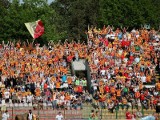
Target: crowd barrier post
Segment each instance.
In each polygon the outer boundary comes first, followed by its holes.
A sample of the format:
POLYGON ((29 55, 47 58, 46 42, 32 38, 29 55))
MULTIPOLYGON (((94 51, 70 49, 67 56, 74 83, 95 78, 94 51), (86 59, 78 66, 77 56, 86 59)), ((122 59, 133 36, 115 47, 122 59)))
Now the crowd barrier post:
POLYGON ((141 112, 144 117, 144 109, 142 104, 141 111, 141 112))
POLYGON ((65 118, 65 108, 64 110, 64 120, 65 118))
POLYGON ((38 120, 40 120, 40 112, 39 101, 38 104, 38 120))
POLYGON ((102 107, 101 109, 101 120, 102 120, 102 107))
POLYGON ((13 116, 13 105, 12 108, 12 120, 14 119, 13 116))
POLYGON ((116 107, 115 111, 116 109, 116 119, 118 119, 118 107, 116 107))

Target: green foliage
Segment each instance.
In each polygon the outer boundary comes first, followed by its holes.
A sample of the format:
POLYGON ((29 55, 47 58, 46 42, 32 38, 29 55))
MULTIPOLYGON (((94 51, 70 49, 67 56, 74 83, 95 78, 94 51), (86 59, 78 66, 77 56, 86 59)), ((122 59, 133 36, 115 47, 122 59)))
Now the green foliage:
POLYGON ((24 23, 28 22, 32 22, 40 19, 43 21, 45 28, 45 32, 43 36, 37 39, 37 41, 43 41, 44 44, 47 40, 52 40, 56 42, 61 39, 62 40, 67 38, 70 40, 74 39, 75 40, 85 40, 86 38, 85 32, 90 24, 101 28, 104 25, 112 25, 116 27, 124 26, 128 26, 131 28, 135 27, 138 28, 143 24, 149 24, 153 27, 157 29, 160 24, 160 9, 159 11, 160 1, 158 0, 56 0, 49 5, 46 0, 23 0, 23 2, 19 2, 19 0, 7 0, 0 0, 0 30, 1 32, 0 37, 0 41, 5 40, 14 39, 18 40, 20 39, 24 40, 28 39, 32 39, 32 38, 24 24, 24 23))
POLYGON ((97 21, 98 9, 97 4, 98 3, 94 1, 96 0, 57 0, 51 4, 51 7, 56 10, 56 12, 60 15, 62 19, 60 21, 59 19, 59 24, 62 25, 64 25, 60 28, 67 31, 67 33, 66 37, 70 38, 71 39, 83 39, 84 34, 86 29, 87 29, 88 24, 96 25, 97 21), (61 24, 62 22, 63 24, 61 24))
POLYGON ((28 22, 32 22, 37 20, 40 19, 43 21, 45 28, 45 34, 41 37, 37 39, 41 41, 44 40, 56 40, 60 38, 59 36, 61 36, 60 33, 57 32, 55 21, 58 21, 55 19, 58 19, 58 14, 55 13, 55 10, 50 7, 49 6, 45 0, 24 0, 23 3, 20 3, 19 0, 13 0, 11 4, 8 0, 9 7, 7 7, 6 3, 2 2, 0 2, 0 9, 4 12, 0 12, 0 25, 1 23, 0 29, 3 34, 0 34, 0 38, 1 42, 3 40, 15 39, 17 40, 21 39, 24 40, 28 39, 32 39, 32 38, 24 24, 24 23, 28 22))
POLYGON ((100 17, 99 21, 100 25, 105 24, 111 24, 117 27, 122 26, 128 26, 132 28, 135 27, 139 28, 141 25, 142 24, 149 24, 153 27, 158 27, 159 22, 160 23, 159 19, 160 15, 158 10, 159 6, 159 4, 158 6, 159 1, 155 2, 155 0, 100 0, 100 17))

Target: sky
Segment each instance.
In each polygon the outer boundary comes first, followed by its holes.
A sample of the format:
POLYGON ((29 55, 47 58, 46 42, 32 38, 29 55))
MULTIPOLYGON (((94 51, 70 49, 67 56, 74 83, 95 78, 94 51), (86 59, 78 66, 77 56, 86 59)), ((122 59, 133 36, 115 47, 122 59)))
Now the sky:
POLYGON ((48 2, 49 4, 55 0, 48 0, 48 2))
MULTIPOLYGON (((55 0, 48 0, 48 2, 49 4, 55 0)), ((20 0, 21 3, 23 0, 20 0)))

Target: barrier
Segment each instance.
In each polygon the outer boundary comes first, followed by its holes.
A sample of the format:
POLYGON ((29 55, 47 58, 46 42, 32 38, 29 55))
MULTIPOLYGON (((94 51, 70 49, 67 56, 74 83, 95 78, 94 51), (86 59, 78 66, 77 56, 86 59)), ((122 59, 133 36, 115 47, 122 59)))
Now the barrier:
MULTIPOLYGON (((50 109, 45 108, 42 110, 43 109, 39 109, 33 110, 33 107, 29 106, 27 107, 21 106, 18 104, 17 106, 13 105, 11 108, 8 104, 7 107, 7 109, 10 115, 10 119, 8 120, 14 120, 16 115, 20 114, 29 113, 27 112, 31 109, 36 116, 37 116, 38 120, 55 120, 55 116, 59 113, 57 112, 61 112, 65 119, 66 120, 87 120, 91 111, 93 108, 90 106, 84 105, 82 110, 80 109, 75 110, 75 109, 68 110, 64 109, 54 110, 50 108, 50 109)), ((93 109, 99 113, 98 116, 99 120, 124 120, 125 118, 125 114, 126 110, 119 109, 115 109, 113 113, 112 113, 106 109, 93 109)), ((139 111, 142 112, 143 110, 143 115, 146 116, 156 112, 155 109, 150 109, 146 110, 142 108, 143 109, 139 111)), ((130 113, 134 113, 132 112, 137 110, 136 109, 130 109, 128 110, 130 113)))

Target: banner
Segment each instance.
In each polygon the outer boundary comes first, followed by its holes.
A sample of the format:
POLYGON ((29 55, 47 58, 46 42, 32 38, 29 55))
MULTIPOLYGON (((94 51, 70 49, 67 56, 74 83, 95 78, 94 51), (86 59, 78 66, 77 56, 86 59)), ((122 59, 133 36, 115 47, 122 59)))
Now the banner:
POLYGON ((27 28, 32 37, 35 39, 43 35, 44 31, 44 26, 41 20, 36 20, 38 21, 25 23, 25 25, 27 28))

